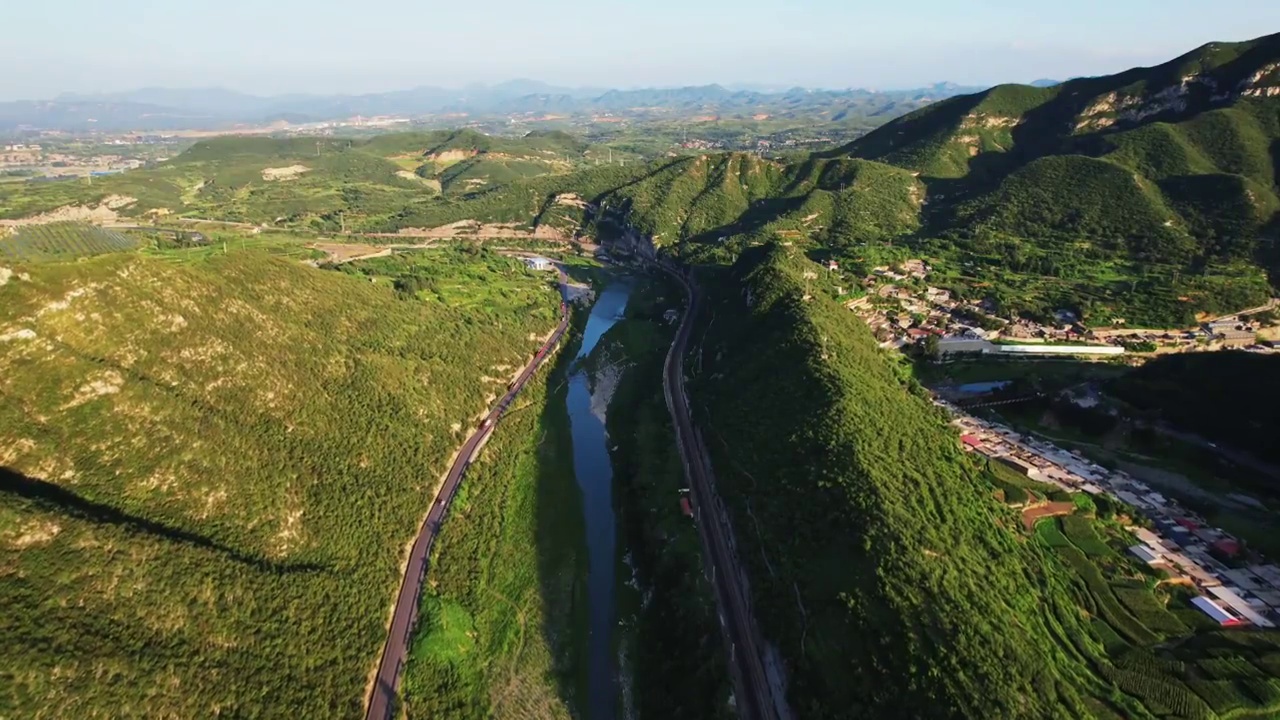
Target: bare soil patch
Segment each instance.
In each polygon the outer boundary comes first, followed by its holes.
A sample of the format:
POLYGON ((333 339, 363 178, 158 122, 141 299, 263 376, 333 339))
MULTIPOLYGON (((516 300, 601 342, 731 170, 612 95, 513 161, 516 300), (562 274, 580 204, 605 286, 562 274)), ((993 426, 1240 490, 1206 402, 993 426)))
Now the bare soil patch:
POLYGON ((292 166, 276 168, 266 168, 262 170, 262 176, 265 181, 278 181, 295 179, 312 169, 302 165, 292 165, 292 166))
POLYGON ((47 212, 21 219, 0 220, 0 229, 15 228, 59 222, 84 222, 94 224, 109 224, 117 221, 120 217, 117 211, 137 202, 136 198, 120 195, 111 195, 106 197, 96 206, 80 205, 63 206, 47 212))
POLYGON ((1037 521, 1046 517, 1066 515, 1071 514, 1075 507, 1073 502, 1052 502, 1028 508, 1021 513, 1024 526, 1028 531, 1032 531, 1037 521))
POLYGON ((393 252, 392 248, 363 244, 349 243, 312 243, 305 247, 323 252, 328 256, 328 261, 336 263, 343 263, 371 257, 379 257, 389 255, 393 252))

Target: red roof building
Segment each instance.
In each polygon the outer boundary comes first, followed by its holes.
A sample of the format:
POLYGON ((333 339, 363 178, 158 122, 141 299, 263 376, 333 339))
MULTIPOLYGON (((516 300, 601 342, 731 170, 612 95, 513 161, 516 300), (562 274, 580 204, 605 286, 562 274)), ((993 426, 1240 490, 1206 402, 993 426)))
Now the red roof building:
POLYGON ((1238 555, 1241 549, 1238 541, 1230 538, 1224 538, 1217 541, 1212 544, 1212 549, 1222 555, 1228 557, 1234 557, 1238 555))
POLYGON ((681 512, 688 517, 693 517, 693 511, 688 496, 682 496, 680 499, 681 512))
POLYGON ((961 436, 961 440, 963 444, 971 448, 977 448, 981 447, 982 443, 980 439, 975 435, 969 434, 961 436))

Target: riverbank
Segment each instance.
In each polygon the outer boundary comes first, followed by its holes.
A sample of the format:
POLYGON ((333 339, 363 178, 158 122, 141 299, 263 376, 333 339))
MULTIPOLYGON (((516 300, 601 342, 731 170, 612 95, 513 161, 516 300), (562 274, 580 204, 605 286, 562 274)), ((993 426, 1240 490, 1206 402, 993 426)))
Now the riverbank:
POLYGON ((733 717, 729 705, 730 686, 711 587, 704 574, 698 538, 692 519, 682 513, 679 498, 684 479, 669 416, 662 393, 662 364, 677 324, 664 314, 673 309, 681 312, 682 295, 665 277, 642 275, 637 278, 625 316, 606 333, 587 363, 598 378, 606 368, 613 388, 606 409, 618 527, 617 580, 617 630, 614 644, 619 670, 618 718, 712 719, 733 717))

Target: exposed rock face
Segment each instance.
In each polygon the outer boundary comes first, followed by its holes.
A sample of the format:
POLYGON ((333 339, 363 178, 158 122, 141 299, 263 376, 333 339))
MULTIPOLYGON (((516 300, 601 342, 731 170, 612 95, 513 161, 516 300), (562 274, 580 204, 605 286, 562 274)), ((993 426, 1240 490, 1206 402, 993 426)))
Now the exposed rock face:
POLYGON ((1233 89, 1229 84, 1225 87, 1214 77, 1198 74, 1183 75, 1177 84, 1170 85, 1150 93, 1136 94, 1107 93, 1082 110, 1072 130, 1079 132, 1103 130, 1119 124, 1133 124, 1164 113, 1178 114, 1187 111, 1195 98, 1215 104, 1226 103, 1242 97, 1280 97, 1280 62, 1266 64, 1243 79, 1233 89))
POLYGON ((656 260, 656 248, 652 237, 644 235, 628 225, 618 238, 605 245, 612 252, 632 255, 647 260, 656 260))
POLYGON ((1019 118, 980 114, 970 114, 965 117, 961 125, 962 129, 975 128, 997 128, 1014 127, 1020 124, 1023 120, 1019 118))

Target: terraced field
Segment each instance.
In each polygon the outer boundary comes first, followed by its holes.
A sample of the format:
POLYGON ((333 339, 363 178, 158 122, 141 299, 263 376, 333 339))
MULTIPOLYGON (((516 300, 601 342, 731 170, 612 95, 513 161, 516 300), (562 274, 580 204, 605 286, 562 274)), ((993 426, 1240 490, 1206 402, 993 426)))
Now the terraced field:
POLYGON ((71 222, 60 222, 22 227, 11 237, 0 237, 0 259, 31 261, 85 257, 134 249, 138 246, 137 242, 118 232, 90 225, 71 222))

